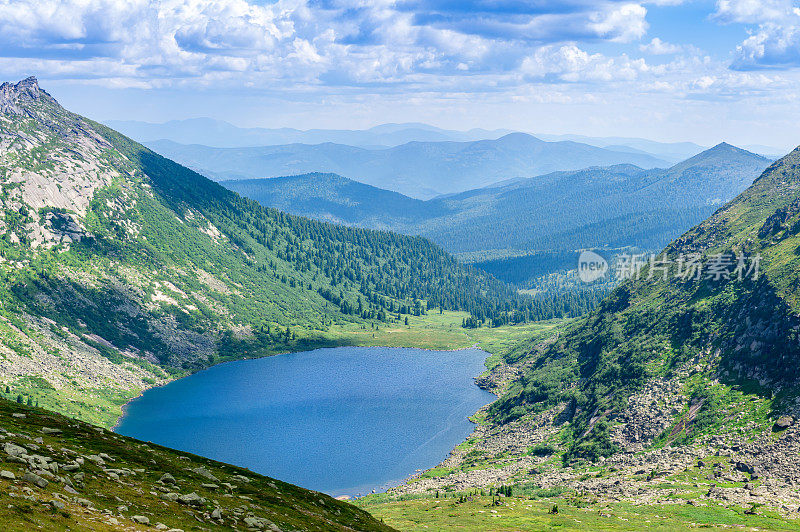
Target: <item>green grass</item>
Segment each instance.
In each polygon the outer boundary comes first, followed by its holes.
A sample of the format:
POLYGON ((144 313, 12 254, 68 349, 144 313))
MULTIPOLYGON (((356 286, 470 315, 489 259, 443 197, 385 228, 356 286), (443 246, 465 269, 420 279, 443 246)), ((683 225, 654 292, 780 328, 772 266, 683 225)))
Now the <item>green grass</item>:
POLYGON ((548 498, 511 497, 501 498, 498 507, 491 503, 495 498, 487 496, 473 496, 471 501, 459 503, 459 494, 449 493, 447 498, 409 497, 404 500, 393 500, 387 495, 370 496, 354 501, 357 505, 401 531, 415 531, 490 530, 499 532, 559 530, 566 531, 636 531, 647 530, 669 532, 692 529, 727 529, 777 531, 800 531, 800 523, 785 519, 775 513, 759 510, 760 515, 747 515, 744 508, 717 505, 693 506, 681 501, 674 504, 648 506, 623 503, 576 505, 572 499, 563 496, 548 498), (549 514, 554 505, 558 507, 558 514, 549 514))
POLYGON ((153 530, 156 523, 186 530, 246 530, 245 517, 249 515, 267 519, 283 530, 331 531, 336 530, 391 531, 388 527, 352 505, 319 493, 256 474, 248 470, 125 437, 37 408, 28 408, 0 399, 0 428, 4 429, 3 442, 29 446, 28 452, 46 456, 61 464, 58 475, 73 485, 78 494, 68 493, 63 484, 52 479, 44 488, 22 479, 28 466, 15 462, 4 452, 0 458, 0 470, 12 473, 15 479, 0 479, 0 521, 6 531, 19 532, 34 530, 60 531, 153 530), (169 492, 182 495, 195 493, 204 499, 196 505, 186 505, 163 497, 169 492), (72 463, 77 458, 95 456, 102 453, 110 455, 102 465, 87 457, 77 471, 66 471, 61 466, 72 463), (135 525, 132 516, 146 516, 151 526, 135 525), (175 484, 159 482, 164 473, 174 476, 175 484), (218 480, 212 480, 197 472, 196 468, 204 468, 218 480), (221 519, 213 518, 208 515, 215 509, 220 509, 221 519), (44 431, 43 427, 61 430, 56 434, 44 431), (109 469, 118 470, 119 479, 108 473, 109 469), (59 510, 51 504, 57 500, 64 504, 59 510), (40 443, 33 444, 34 438, 43 438, 40 443))

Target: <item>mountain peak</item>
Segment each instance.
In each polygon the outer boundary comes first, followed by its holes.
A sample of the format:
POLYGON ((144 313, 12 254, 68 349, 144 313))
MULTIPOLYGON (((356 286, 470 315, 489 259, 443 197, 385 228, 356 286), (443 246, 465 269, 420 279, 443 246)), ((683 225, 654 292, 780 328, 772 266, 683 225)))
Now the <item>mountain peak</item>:
POLYGON ((16 83, 5 82, 0 87, 0 112, 11 114, 23 114, 22 106, 27 102, 39 100, 44 95, 50 96, 46 92, 40 89, 37 78, 33 75, 16 83))
POLYGON ((725 142, 720 143, 692 157, 673 166, 672 169, 678 169, 690 167, 700 164, 707 164, 723 158, 727 160, 733 157, 740 160, 765 161, 769 161, 769 159, 757 154, 748 151, 725 142))

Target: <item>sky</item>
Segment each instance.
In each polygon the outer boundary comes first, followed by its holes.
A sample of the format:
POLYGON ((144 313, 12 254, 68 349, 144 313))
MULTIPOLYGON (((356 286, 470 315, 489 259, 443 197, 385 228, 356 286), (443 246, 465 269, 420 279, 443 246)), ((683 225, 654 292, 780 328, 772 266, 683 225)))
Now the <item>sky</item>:
POLYGON ((240 126, 360 129, 387 122, 423 122, 450 129, 503 128, 532 132, 641 137, 667 141, 692 141, 707 145, 722 141, 789 148, 800 143, 800 0, 529 0, 184 0, 0 0, 0 80, 13 81, 35 74, 41 86, 71 110, 99 120, 141 120, 153 122, 199 117, 222 119, 240 126))

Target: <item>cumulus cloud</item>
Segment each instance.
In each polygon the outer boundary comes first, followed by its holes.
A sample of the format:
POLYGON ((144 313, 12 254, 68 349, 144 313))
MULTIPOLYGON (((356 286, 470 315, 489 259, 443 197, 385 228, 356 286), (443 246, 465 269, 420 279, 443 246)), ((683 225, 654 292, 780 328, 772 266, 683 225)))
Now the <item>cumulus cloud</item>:
POLYGON ((800 10, 792 0, 718 0, 713 19, 722 23, 739 23, 753 26, 749 30, 750 35, 736 48, 734 60, 730 67, 735 70, 780 69, 800 66, 800 10))
POLYGON ((795 67, 800 67, 800 17, 796 17, 795 24, 777 24, 771 23, 763 24, 737 47, 736 52, 737 57, 731 65, 734 70, 777 69, 795 67))
POLYGON ((70 62, 73 66, 56 70, 88 78, 125 74, 138 82, 158 83, 162 80, 218 79, 244 72, 269 80, 307 80, 316 78, 338 83, 396 82, 406 76, 458 74, 465 71, 488 74, 515 69, 534 48, 555 43, 590 41, 630 42, 639 39, 647 32, 646 9, 637 2, 613 0, 565 0, 561 2, 520 2, 508 0, 372 0, 278 0, 264 4, 241 0, 0 0, 0 57, 70 62))
POLYGON ((668 43, 656 37, 652 39, 649 43, 640 45, 639 47, 640 51, 655 55, 669 55, 679 53, 690 49, 690 47, 668 43))
MULTIPOLYGON (((303 88, 353 86, 382 90, 391 87, 438 91, 501 91, 528 84, 600 85, 622 83, 666 91, 719 91, 733 79, 713 71, 696 48, 653 38, 639 46, 627 46, 622 54, 618 44, 601 47, 605 43, 634 43, 644 37, 648 29, 646 4, 675 5, 681 0, 632 1, 628 0, 578 0, 521 2, 509 0, 280 0, 258 3, 243 0, 0 0, 0 70, 8 75, 38 74, 43 77, 81 79, 116 87, 159 87, 195 84, 299 87, 303 88), (648 61, 629 55, 636 50, 648 54, 648 61), (714 80, 706 84, 696 72, 701 71, 714 80)), ((719 22, 750 21, 756 28, 738 50, 738 68, 744 70, 759 65, 797 62, 797 30, 772 13, 792 5, 770 0, 765 12, 748 0, 719 0, 714 18, 719 22)))
POLYGON ((714 19, 724 23, 741 23, 748 24, 761 23, 779 20, 792 11, 793 8, 791 0, 718 0, 716 4, 716 11, 713 15, 714 19))
POLYGON ((520 71, 529 79, 546 79, 554 77, 567 82, 590 81, 628 81, 637 79, 641 73, 647 72, 649 68, 645 61, 641 59, 631 59, 624 55, 617 57, 608 57, 598 53, 591 54, 573 44, 560 46, 553 45, 541 47, 523 61, 520 71))

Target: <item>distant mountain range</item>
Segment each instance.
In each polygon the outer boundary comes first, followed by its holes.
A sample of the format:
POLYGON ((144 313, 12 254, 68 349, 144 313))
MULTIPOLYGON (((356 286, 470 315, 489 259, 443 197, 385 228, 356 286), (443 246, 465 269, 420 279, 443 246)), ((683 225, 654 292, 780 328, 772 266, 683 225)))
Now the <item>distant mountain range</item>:
POLYGON ((633 153, 645 153, 675 163, 693 156, 708 148, 689 142, 667 143, 638 138, 618 137, 594 137, 570 134, 560 135, 536 134, 538 138, 548 141, 574 141, 617 151, 629 151, 633 153))
POLYGON ((141 142, 148 142, 165 139, 184 144, 199 144, 215 147, 242 147, 276 145, 299 143, 308 144, 334 143, 363 147, 390 147, 414 141, 430 142, 453 141, 460 142, 498 138, 513 131, 504 129, 498 130, 474 129, 467 131, 447 130, 420 123, 384 124, 364 130, 341 130, 319 129, 302 130, 291 128, 241 128, 227 122, 208 118, 197 118, 157 123, 134 121, 106 121, 107 125, 141 142))
POLYGON ((260 177, 271 177, 320 171, 340 174, 369 185, 402 193, 413 198, 429 199, 439 195, 457 193, 489 185, 509 178, 533 176, 556 171, 617 164, 632 164, 644 168, 667 167, 669 163, 647 154, 615 151, 570 141, 546 142, 524 133, 512 133, 498 139, 467 142, 412 142, 389 148, 373 149, 330 143, 312 145, 298 144, 244 148, 214 148, 198 145, 184 145, 164 140, 147 143, 150 148, 213 179, 221 180, 260 177))
POLYGON ((338 175, 318 173, 270 179, 257 179, 222 182, 226 187, 266 205, 296 214, 356 226, 391 230, 428 237, 453 253, 477 253, 491 251, 497 255, 542 251, 562 251, 589 248, 617 248, 631 246, 646 249, 657 249, 709 215, 746 188, 772 162, 762 156, 722 143, 667 169, 644 169, 631 165, 618 165, 552 173, 423 201, 353 181, 338 175))

